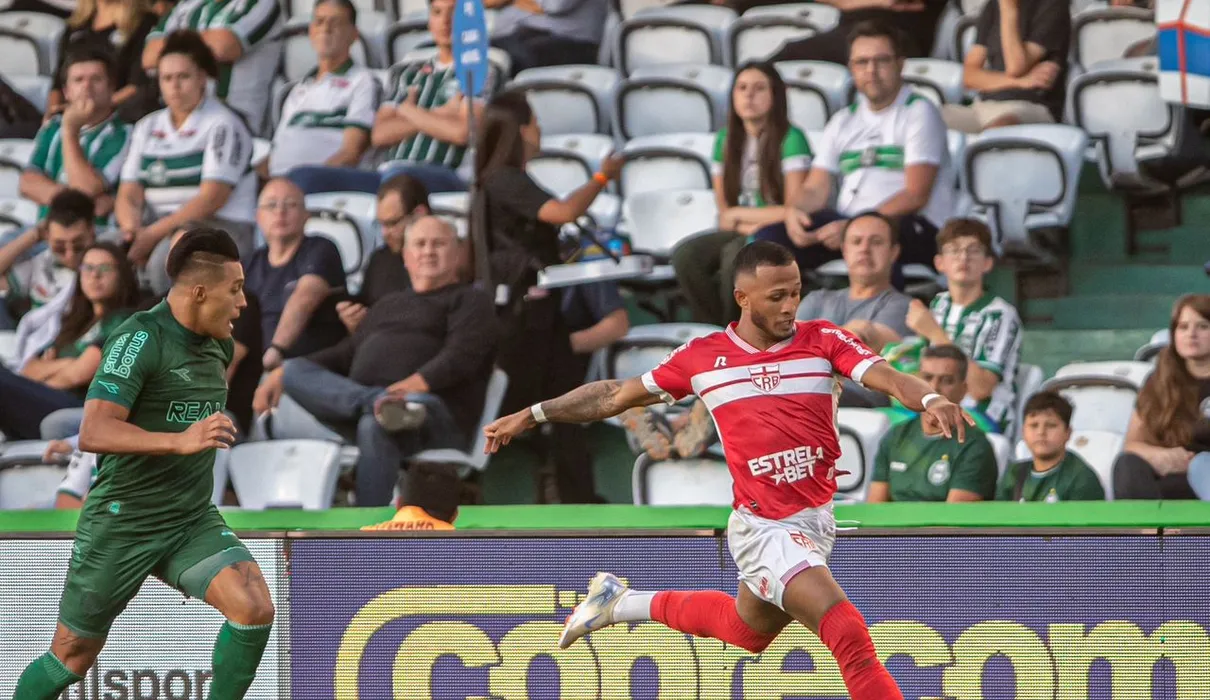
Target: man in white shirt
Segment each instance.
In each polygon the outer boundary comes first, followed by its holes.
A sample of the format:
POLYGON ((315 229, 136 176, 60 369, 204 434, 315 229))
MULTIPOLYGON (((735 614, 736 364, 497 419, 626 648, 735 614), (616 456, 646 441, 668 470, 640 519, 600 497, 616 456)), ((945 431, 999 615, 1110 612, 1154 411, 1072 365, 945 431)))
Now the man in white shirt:
POLYGON ((901 286, 901 264, 916 263, 932 266, 936 251, 935 235, 953 211, 952 190, 947 186, 950 170, 946 127, 936 106, 906 86, 901 76, 904 56, 893 28, 874 22, 861 22, 855 28, 851 37, 849 66, 858 94, 857 101, 831 118, 819 143, 811 171, 784 223, 759 230, 756 237, 785 245, 794 251, 801 269, 808 270, 839 257, 846 221, 856 213, 872 210, 898 222, 901 253, 896 270, 897 286, 901 286), (832 177, 840 178, 836 210, 827 208, 833 194, 832 177))
POLYGON ((359 167, 370 144, 370 134, 382 91, 377 79, 368 69, 353 63, 350 50, 358 38, 356 7, 348 0, 319 0, 314 8, 309 27, 310 42, 318 58, 318 66, 290 90, 283 105, 281 117, 274 131, 272 147, 264 176, 279 177, 298 167, 359 167))

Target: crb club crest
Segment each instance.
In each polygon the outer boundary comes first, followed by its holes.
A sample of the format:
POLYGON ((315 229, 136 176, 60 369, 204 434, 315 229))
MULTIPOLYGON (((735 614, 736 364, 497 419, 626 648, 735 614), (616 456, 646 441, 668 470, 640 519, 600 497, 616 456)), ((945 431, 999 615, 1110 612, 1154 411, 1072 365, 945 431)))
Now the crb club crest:
POLYGON ((757 389, 765 393, 773 391, 781 382, 780 366, 776 364, 749 367, 750 380, 757 389))

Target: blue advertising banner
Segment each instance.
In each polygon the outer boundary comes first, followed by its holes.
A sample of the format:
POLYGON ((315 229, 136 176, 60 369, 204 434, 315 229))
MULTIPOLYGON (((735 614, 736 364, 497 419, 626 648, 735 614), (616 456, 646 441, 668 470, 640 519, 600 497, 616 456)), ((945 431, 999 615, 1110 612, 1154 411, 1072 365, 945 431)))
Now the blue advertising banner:
POLYGON ((463 94, 469 96, 478 96, 482 91, 487 79, 489 69, 488 58, 489 41, 484 8, 482 0, 455 0, 455 10, 452 25, 452 47, 455 73, 463 94))
MULTIPOLYGON (((611 570, 639 589, 736 589, 736 571, 723 541, 712 537, 302 540, 292 545, 290 581, 291 689, 297 700, 444 700, 476 698, 511 700, 643 700, 846 699, 838 669, 825 647, 805 629, 793 624, 759 657, 712 640, 692 638, 651 623, 620 625, 595 633, 562 652, 555 645, 562 622, 596 571, 611 570)), ((941 537, 844 537, 831 560, 835 575, 865 616, 878 649, 907 698, 967 700, 1204 700, 1210 697, 1210 606, 1203 588, 1210 575, 1210 538, 1126 536, 949 536, 941 537)))

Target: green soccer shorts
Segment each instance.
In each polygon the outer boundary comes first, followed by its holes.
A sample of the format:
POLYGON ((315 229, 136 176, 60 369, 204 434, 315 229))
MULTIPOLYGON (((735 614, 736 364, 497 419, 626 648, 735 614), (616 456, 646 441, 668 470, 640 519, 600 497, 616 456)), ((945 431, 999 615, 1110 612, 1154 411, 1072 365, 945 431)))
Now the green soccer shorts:
POLYGON ((106 637, 113 622, 137 593, 148 576, 152 575, 189 597, 203 600, 211 581, 222 569, 242 561, 256 561, 251 553, 227 525, 216 509, 211 507, 203 516, 172 532, 145 538, 115 537, 106 535, 104 526, 82 520, 77 532, 66 580, 60 603, 59 622, 80 637, 101 638, 106 637))

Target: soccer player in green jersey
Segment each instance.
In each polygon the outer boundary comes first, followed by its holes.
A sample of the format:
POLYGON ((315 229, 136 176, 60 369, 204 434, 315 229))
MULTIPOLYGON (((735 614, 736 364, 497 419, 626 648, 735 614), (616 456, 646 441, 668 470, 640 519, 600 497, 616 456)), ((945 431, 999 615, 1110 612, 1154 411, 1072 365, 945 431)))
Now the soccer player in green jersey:
POLYGON ((81 513, 51 649, 28 666, 18 681, 15 700, 52 700, 86 673, 103 647, 112 623, 150 575, 191 597, 203 600, 227 617, 214 646, 210 700, 242 699, 252 682, 270 634, 275 609, 258 564, 211 503, 215 449, 227 449, 236 436, 233 422, 222 412, 228 392, 224 373, 233 356, 232 324, 245 305, 243 273, 236 245, 224 231, 199 227, 184 234, 168 256, 167 271, 174 283, 165 301, 130 318, 109 336, 101 365, 88 391, 79 438, 80 450, 99 454, 99 475, 81 513))

